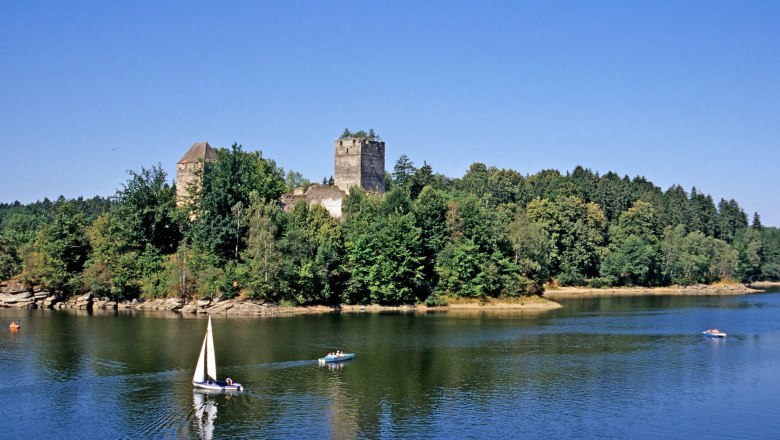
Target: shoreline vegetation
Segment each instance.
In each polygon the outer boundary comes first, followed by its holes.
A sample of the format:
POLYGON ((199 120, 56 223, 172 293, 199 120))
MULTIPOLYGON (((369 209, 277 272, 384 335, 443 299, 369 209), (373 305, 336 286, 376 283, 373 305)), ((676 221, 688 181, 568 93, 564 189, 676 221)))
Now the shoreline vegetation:
MULTIPOLYGON (((224 317, 268 317, 342 313, 380 313, 387 312, 410 313, 466 313, 545 312, 563 307, 557 300, 604 297, 639 296, 697 296, 701 295, 724 296, 754 294, 780 288, 780 282, 757 282, 749 285, 733 282, 682 286, 594 288, 588 287, 550 287, 543 296, 528 296, 509 298, 443 298, 443 305, 431 306, 424 304, 380 305, 376 304, 360 305, 353 304, 294 306, 254 300, 241 297, 221 300, 205 299, 184 300, 179 298, 166 298, 117 302, 87 294, 63 300, 48 295, 44 297, 30 289, 14 293, 0 293, 0 308, 50 309, 72 311, 106 311, 172 312, 186 316, 194 316, 211 314, 224 317)), ((6 282, 2 287, 9 287, 6 282)))
POLYGON ((134 172, 114 197, 0 204, 0 281, 0 303, 19 308, 162 309, 267 315, 298 312, 311 313, 352 310, 352 306, 314 307, 306 305, 363 304, 357 310, 439 310, 546 309, 558 298, 604 295, 735 294, 751 292, 735 284, 780 279, 780 228, 764 226, 755 212, 751 223, 735 200, 715 200, 693 187, 689 193, 677 184, 664 191, 643 177, 628 178, 612 172, 602 175, 580 166, 564 174, 556 170, 543 170, 531 176, 474 162, 463 177, 451 178, 434 172, 428 163, 419 168, 403 155, 390 173, 379 174, 368 190, 352 183, 347 194, 335 186, 351 167, 336 167, 336 180, 323 179, 322 185, 341 195, 327 204, 339 212, 331 212, 317 199, 285 202, 285 196, 311 185, 299 173, 285 172, 259 151, 244 151, 240 144, 214 150, 205 143, 196 143, 181 160, 193 167, 172 185, 161 166, 134 172), (190 152, 199 158, 190 164, 190 152))

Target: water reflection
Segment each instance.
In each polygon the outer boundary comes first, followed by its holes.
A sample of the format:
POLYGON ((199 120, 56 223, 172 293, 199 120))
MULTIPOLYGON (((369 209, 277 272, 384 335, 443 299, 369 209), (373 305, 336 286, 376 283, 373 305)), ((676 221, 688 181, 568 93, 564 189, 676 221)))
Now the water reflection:
POLYGON ((321 367, 327 367, 327 369, 332 370, 340 370, 344 368, 349 362, 347 361, 341 361, 343 362, 338 362, 322 363, 318 365, 321 367))
POLYGON ((194 413, 196 418, 197 430, 199 437, 203 440, 211 440, 213 437, 214 425, 217 415, 217 404, 215 396, 202 391, 197 391, 193 390, 193 405, 194 413))
MULTIPOLYGON (((780 294, 740 298, 624 298, 568 302, 565 308, 530 317, 506 311, 492 314, 356 314, 257 319, 222 319, 216 341, 222 368, 241 379, 249 392, 233 396, 191 390, 192 363, 202 340, 203 320, 156 314, 107 316, 78 313, 36 312, 27 316, 23 331, 15 336, 0 328, 0 369, 15 380, 0 384, 0 398, 15 402, 14 408, 0 409, 4 438, 203 438, 469 438, 555 437, 618 438, 685 438, 740 437, 736 419, 756 438, 780 438, 772 410, 778 406, 780 347, 780 294), (314 358, 332 347, 347 347, 357 355, 356 361, 317 367, 314 358), (700 330, 715 326, 730 332, 726 340, 705 338, 700 330), (711 420, 712 412, 728 415, 711 420), (748 303, 754 307, 731 307, 748 303)), ((0 310, 0 318, 11 319, 10 312, 0 310)))

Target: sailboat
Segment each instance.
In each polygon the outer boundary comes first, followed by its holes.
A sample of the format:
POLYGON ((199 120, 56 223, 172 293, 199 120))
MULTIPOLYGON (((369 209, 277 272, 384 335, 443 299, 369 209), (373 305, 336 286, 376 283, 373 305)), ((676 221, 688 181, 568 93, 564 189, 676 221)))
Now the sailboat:
POLYGON ((222 381, 217 380, 217 371, 211 320, 209 315, 207 330, 200 353, 193 378, 193 385, 197 388, 213 391, 242 391, 243 388, 241 384, 233 382, 229 379, 222 381))

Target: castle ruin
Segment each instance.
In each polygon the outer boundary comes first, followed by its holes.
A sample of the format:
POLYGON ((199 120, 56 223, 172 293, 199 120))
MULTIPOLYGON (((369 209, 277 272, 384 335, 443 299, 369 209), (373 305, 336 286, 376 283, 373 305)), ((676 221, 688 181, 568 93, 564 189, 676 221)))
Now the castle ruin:
POLYGON ((335 186, 349 194, 349 188, 356 186, 371 192, 383 193, 385 186, 385 143, 373 137, 358 137, 352 136, 339 138, 335 143, 335 186))
POLYGON ((177 163, 176 203, 179 207, 187 204, 191 201, 190 190, 197 189, 200 185, 198 177, 206 162, 215 162, 217 159, 217 155, 213 148, 206 142, 199 142, 193 144, 190 148, 177 163))
MULTIPOLYGON (((326 208, 334 218, 342 218, 341 203, 352 187, 360 187, 372 193, 383 193, 385 186, 385 142, 377 139, 372 133, 367 136, 343 136, 335 142, 335 162, 334 185, 312 185, 305 189, 299 187, 292 193, 283 195, 280 202, 285 209, 291 209, 299 200, 305 200, 309 206, 319 204, 326 208)), ((206 142, 194 143, 177 164, 177 206, 183 206, 191 201, 190 191, 199 189, 200 184, 198 179, 205 163, 217 161, 217 152, 206 142)))

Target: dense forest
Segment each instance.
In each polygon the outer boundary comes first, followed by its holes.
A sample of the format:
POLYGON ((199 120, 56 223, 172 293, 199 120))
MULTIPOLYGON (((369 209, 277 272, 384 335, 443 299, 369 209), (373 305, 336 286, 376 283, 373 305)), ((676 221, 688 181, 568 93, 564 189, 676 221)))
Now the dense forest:
POLYGON ((409 158, 401 155, 386 179, 386 192, 379 196, 355 189, 343 200, 344 219, 336 220, 320 205, 307 206, 305 201, 283 210, 278 201, 282 194, 307 181, 297 172, 286 173, 271 160, 236 145, 218 151, 218 161, 204 164, 200 186, 188 206, 177 208, 174 190, 161 166, 130 173, 128 181, 111 197, 0 205, 0 279, 16 277, 28 283, 42 285, 65 296, 91 291, 98 296, 121 300, 139 297, 244 297, 293 304, 397 304, 421 302, 440 305, 449 297, 483 298, 541 294, 545 285, 634 286, 690 285, 727 279, 749 283, 758 280, 780 280, 780 229, 762 226, 757 213, 751 221, 735 200, 715 200, 694 188, 689 193, 677 185, 664 191, 643 177, 627 178, 611 172, 602 176, 580 166, 565 175, 551 169, 528 175, 475 162, 461 179, 436 174, 428 163, 417 168, 409 158))

